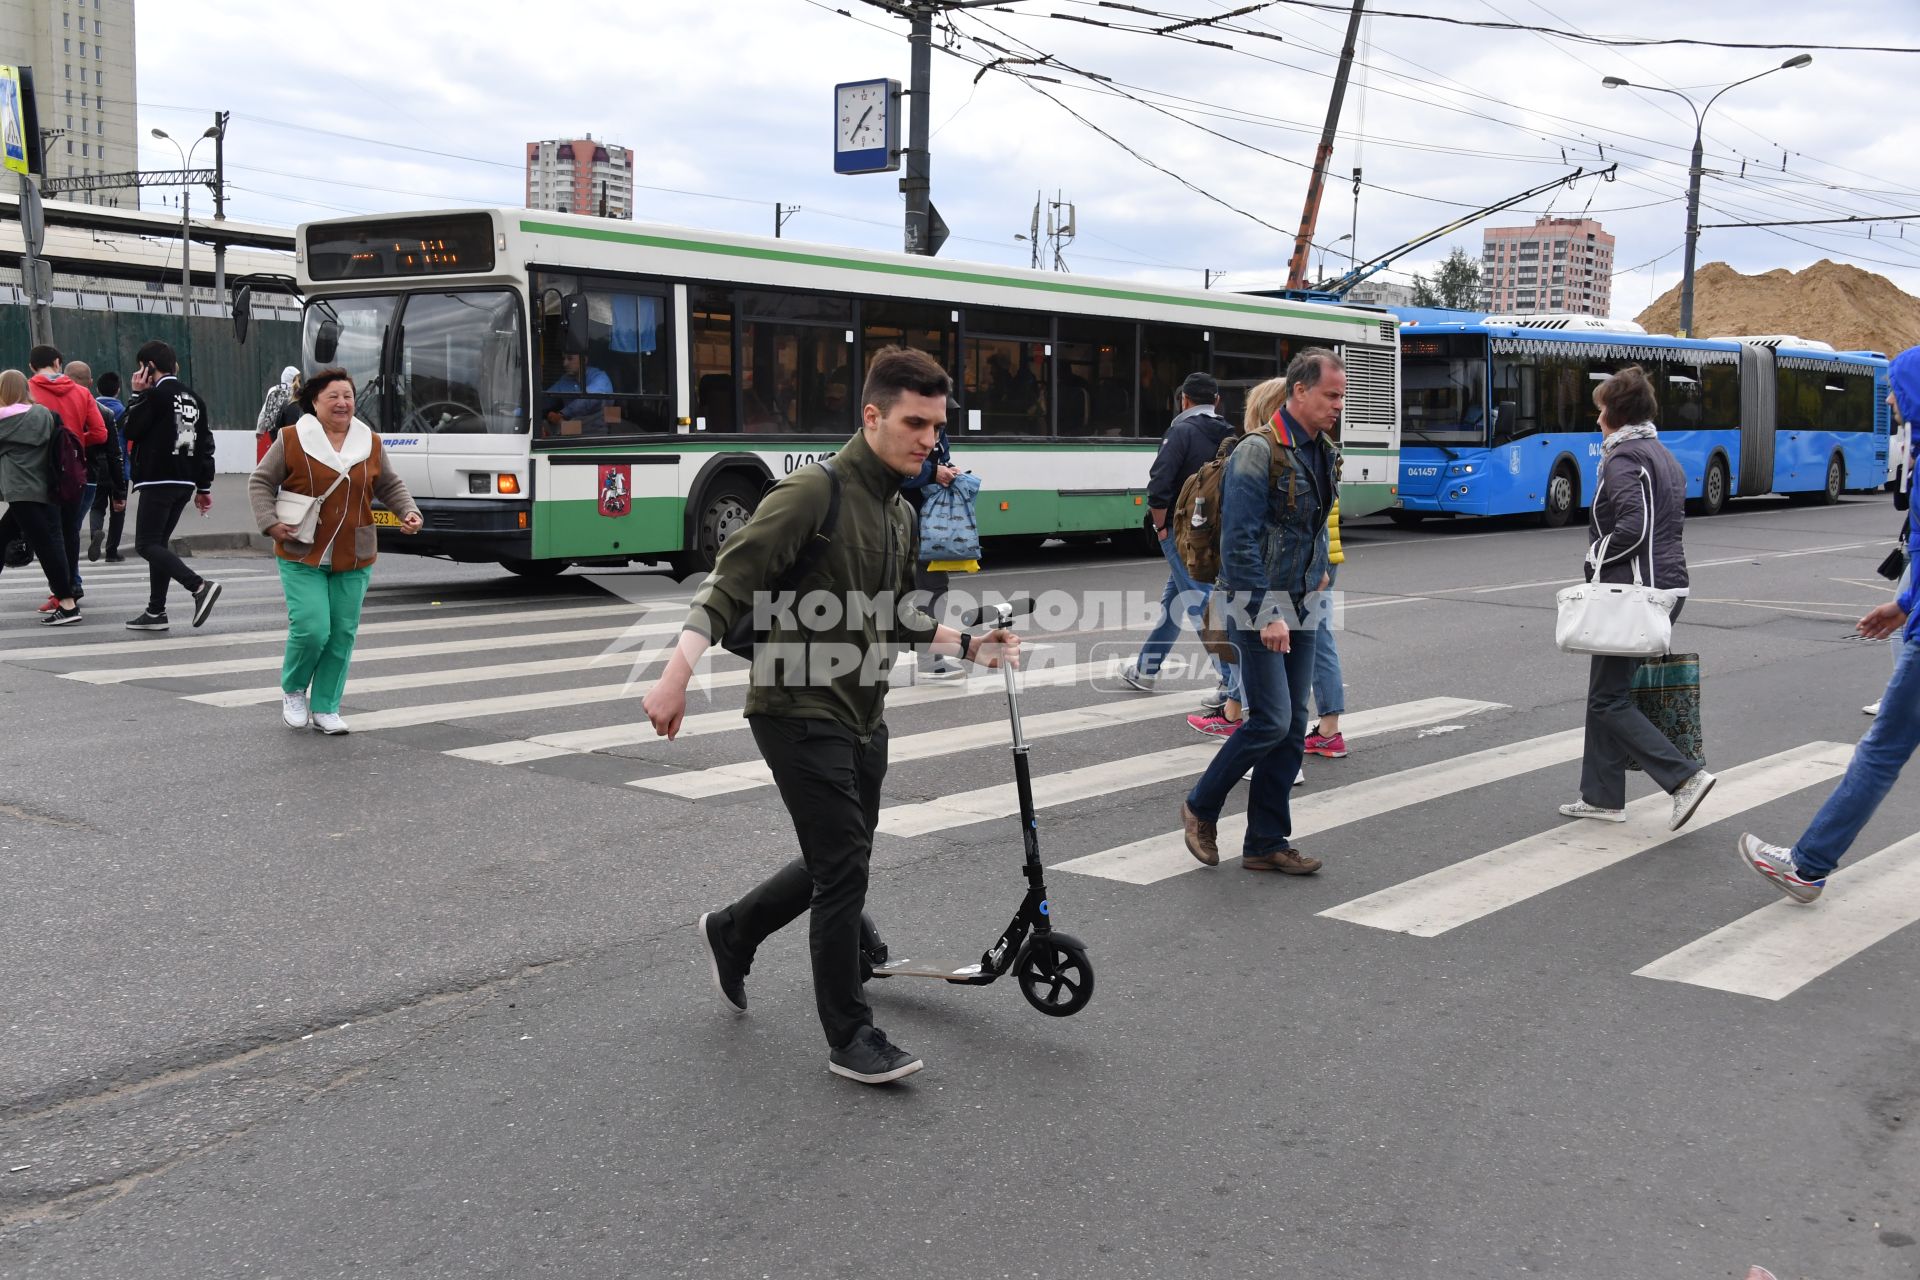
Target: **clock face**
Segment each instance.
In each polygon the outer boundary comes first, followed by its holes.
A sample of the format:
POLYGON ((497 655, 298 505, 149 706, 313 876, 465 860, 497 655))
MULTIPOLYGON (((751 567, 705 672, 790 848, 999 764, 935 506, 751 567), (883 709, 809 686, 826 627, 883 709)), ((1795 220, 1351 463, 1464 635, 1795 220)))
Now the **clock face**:
POLYGON ((836 149, 841 152, 870 150, 886 147, 888 139, 888 114, 891 108, 888 85, 884 82, 843 86, 838 90, 836 106, 836 149))

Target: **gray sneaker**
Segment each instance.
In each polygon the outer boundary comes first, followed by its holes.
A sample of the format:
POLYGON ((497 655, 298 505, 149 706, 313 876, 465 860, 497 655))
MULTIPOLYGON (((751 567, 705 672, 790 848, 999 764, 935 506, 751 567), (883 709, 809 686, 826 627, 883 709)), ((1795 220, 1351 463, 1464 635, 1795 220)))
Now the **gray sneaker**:
POLYGON ((1583 799, 1560 805, 1557 810, 1564 816, 1575 818, 1582 818, 1614 823, 1624 823, 1627 819, 1624 809, 1610 809, 1591 805, 1583 799))
POLYGON ((1793 858, 1791 849, 1767 843, 1750 834, 1743 833, 1736 844, 1741 863, 1767 880, 1789 898, 1802 904, 1809 904, 1819 897, 1824 888, 1825 879, 1812 880, 1803 877, 1793 858))
POLYGON ((1717 780, 1716 776, 1701 768, 1672 795, 1673 804, 1669 830, 1678 830, 1688 822, 1717 780))
POLYGON ((1139 670, 1137 662, 1133 662, 1126 665, 1120 673, 1120 679, 1127 685, 1138 692, 1149 693, 1154 691, 1158 677, 1153 675, 1143 675, 1139 670))
POLYGON ((1217 715, 1223 712, 1229 697, 1228 689, 1223 686, 1217 688, 1203 698, 1199 708, 1202 715, 1217 715))

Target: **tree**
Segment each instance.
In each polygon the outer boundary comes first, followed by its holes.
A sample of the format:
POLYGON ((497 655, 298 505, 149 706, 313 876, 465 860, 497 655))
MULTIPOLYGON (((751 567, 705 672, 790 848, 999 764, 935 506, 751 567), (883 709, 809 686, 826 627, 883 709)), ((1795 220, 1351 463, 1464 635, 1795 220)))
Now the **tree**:
POLYGON ((1414 275, 1414 305, 1419 306, 1472 310, 1479 306, 1482 278, 1479 263, 1468 255, 1461 247, 1455 246, 1437 270, 1431 283, 1421 274, 1414 275))

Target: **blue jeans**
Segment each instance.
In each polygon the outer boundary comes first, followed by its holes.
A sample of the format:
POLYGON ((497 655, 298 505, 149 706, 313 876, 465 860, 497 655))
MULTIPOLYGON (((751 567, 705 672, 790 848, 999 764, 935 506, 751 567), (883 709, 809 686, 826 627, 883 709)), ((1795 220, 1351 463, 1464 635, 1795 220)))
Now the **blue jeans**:
POLYGON ((1242 853, 1250 857, 1290 847, 1291 822, 1290 795, 1304 756, 1307 696, 1314 662, 1315 636, 1311 629, 1298 624, 1292 628, 1290 653, 1269 652, 1260 642, 1258 631, 1234 627, 1231 634, 1242 656, 1236 667, 1245 694, 1248 716, 1233 735, 1226 739, 1187 797, 1187 806, 1204 821, 1217 821, 1229 791, 1249 773, 1248 825, 1242 853))
MULTIPOLYGON (((1320 608, 1314 635, 1314 661, 1312 675, 1312 700, 1317 716, 1338 715, 1345 711, 1343 676, 1332 625, 1332 604, 1330 598, 1319 601, 1320 608)), ((1338 565, 1328 569, 1327 592, 1332 593, 1337 581, 1338 565)))
POLYGON ((1845 775, 1794 848, 1793 857, 1803 877, 1819 880, 1834 870, 1891 789, 1920 742, 1920 630, 1909 638, 1894 637, 1898 652, 1894 674, 1884 694, 1879 715, 1857 747, 1845 775))
POLYGON ((96 485, 87 482, 80 497, 74 504, 60 504, 61 533, 73 584, 76 589, 82 587, 82 576, 78 568, 79 556, 80 531, 92 506, 96 485))
MULTIPOLYGON (((1142 646, 1135 666, 1142 676, 1156 676, 1169 651, 1178 638, 1183 624, 1198 632, 1204 607, 1211 593, 1211 587, 1194 582, 1179 556, 1173 535, 1169 533, 1159 544, 1161 552, 1169 567, 1169 575, 1161 600, 1161 615, 1142 646)), ((1215 664, 1222 681, 1236 700, 1242 700, 1232 668, 1216 659, 1215 664)))

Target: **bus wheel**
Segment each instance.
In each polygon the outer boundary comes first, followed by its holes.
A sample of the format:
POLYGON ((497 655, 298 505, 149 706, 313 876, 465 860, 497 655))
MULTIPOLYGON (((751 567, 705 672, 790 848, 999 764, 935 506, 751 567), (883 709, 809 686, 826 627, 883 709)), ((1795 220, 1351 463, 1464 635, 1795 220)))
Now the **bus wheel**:
POLYGON ((1546 496, 1539 519, 1543 527, 1556 528, 1565 526, 1569 521, 1576 507, 1577 480, 1573 471, 1568 465, 1563 464, 1555 468, 1550 477, 1546 496))
POLYGON ((549 580, 557 577, 569 567, 571 562, 564 559, 554 559, 532 560, 508 557, 498 560, 501 567, 520 577, 532 580, 549 580))
POLYGON ((691 573, 704 574, 712 571, 723 543, 747 524, 751 518, 761 496, 760 486, 738 473, 722 475, 706 490, 693 524, 693 537, 689 555, 684 558, 691 573))
POLYGON ((1424 521, 1426 513, 1399 508, 1392 508, 1387 512, 1389 520, 1395 525, 1402 528, 1415 528, 1421 525, 1424 521))
POLYGON ((1710 463, 1703 481, 1701 498, 1688 502, 1689 514, 1705 517, 1715 516, 1723 511, 1728 497, 1729 479, 1725 464, 1716 457, 1710 463))
POLYGON ((1837 454, 1830 459, 1826 474, 1825 486, 1818 500, 1824 505, 1836 505, 1841 501, 1845 480, 1844 460, 1837 454))

